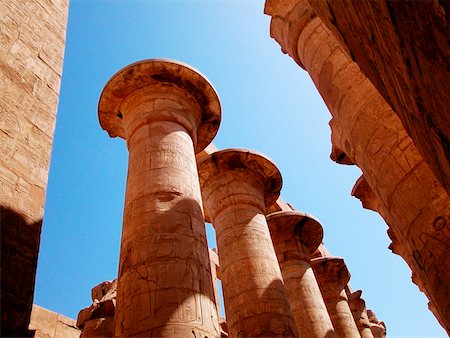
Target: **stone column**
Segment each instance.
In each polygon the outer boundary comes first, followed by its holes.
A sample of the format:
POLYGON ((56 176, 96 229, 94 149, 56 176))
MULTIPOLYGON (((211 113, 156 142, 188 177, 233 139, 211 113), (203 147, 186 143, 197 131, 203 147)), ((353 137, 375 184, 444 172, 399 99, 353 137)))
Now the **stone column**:
POLYGON ((334 257, 323 257, 312 259, 311 263, 321 291, 324 300, 333 324, 337 337, 349 337, 360 338, 360 335, 354 320, 349 306, 345 288, 350 279, 350 274, 342 258, 334 257))
POLYGON ((367 314, 365 302, 361 297, 362 292, 363 291, 359 290, 354 292, 348 293, 348 299, 349 305, 353 315, 353 317, 360 333, 361 338, 374 338, 370 325, 370 322, 367 314))
POLYGON ((274 250, 265 216, 267 206, 277 200, 281 187, 281 176, 275 165, 264 156, 247 150, 235 149, 229 149, 216 152, 199 164, 199 173, 205 210, 216 230, 218 250, 220 254, 221 276, 227 322, 230 337, 295 337, 294 326, 280 270, 274 250))
POLYGON ((217 94, 210 83, 199 73, 186 65, 164 60, 145 60, 128 66, 116 73, 109 81, 102 92, 99 104, 99 118, 101 126, 112 136, 125 138, 129 152, 129 161, 118 278, 117 304, 115 316, 115 335, 120 337, 141 336, 176 337, 219 337, 219 329, 212 282, 195 155, 207 146, 217 132, 220 120, 220 105, 217 94))
POLYGON ((305 213, 293 211, 279 211, 266 216, 271 236, 282 274, 298 335, 302 337, 325 337, 330 338, 335 336, 335 332, 310 263, 310 255, 320 246, 323 236, 323 229, 319 222, 305 213))

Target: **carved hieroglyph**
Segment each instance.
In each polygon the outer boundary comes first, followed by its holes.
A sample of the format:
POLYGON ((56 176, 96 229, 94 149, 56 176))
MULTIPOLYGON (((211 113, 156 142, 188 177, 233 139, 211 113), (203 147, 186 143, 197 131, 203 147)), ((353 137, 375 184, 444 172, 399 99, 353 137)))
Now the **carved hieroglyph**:
POLYGON ((129 150, 129 162, 119 266, 117 300, 115 316, 115 335, 122 337, 133 336, 184 337, 219 337, 220 333, 211 275, 210 264, 195 155, 206 147, 216 134, 220 121, 220 103, 214 88, 200 73, 183 64, 162 60, 146 60, 129 65, 114 75, 103 90, 99 104, 99 117, 101 125, 112 137, 119 136, 125 139, 129 150))

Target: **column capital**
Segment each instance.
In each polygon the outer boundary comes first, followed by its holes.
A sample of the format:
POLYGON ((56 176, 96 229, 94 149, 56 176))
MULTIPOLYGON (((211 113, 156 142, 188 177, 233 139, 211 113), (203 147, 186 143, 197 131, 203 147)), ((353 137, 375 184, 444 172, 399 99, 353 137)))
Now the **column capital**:
POLYGON ((304 212, 294 211, 281 211, 268 214, 267 219, 272 237, 274 238, 282 238, 288 236, 292 236, 306 246, 310 254, 311 254, 318 248, 322 241, 323 237, 323 229, 319 221, 312 216, 304 212))
POLYGON ((289 0, 283 1, 267 0, 265 4, 264 13, 272 17, 270 27, 270 34, 281 46, 283 52, 291 56, 297 64, 304 68, 297 51, 298 40, 303 30, 308 23, 317 16, 313 8, 309 5, 308 0, 289 0))
POLYGON ((349 282, 351 276, 348 270, 343 258, 335 257, 319 257, 311 260, 311 264, 315 273, 317 279, 319 283, 319 285, 333 281, 337 283, 340 290, 344 289, 345 285, 349 282))
MULTIPOLYGON (((210 82, 197 70, 183 63, 162 59, 148 59, 133 63, 125 67, 112 76, 105 86, 101 94, 98 106, 98 115, 101 126, 112 137, 119 137, 127 139, 127 133, 124 123, 124 115, 130 107, 150 99, 154 99, 160 94, 165 98, 179 96, 179 100, 185 102, 192 102, 195 107, 196 119, 195 134, 196 144, 194 143, 196 153, 200 152, 212 141, 218 130, 221 118, 221 108, 218 95, 210 82), (139 101, 128 105, 126 100, 133 96, 133 101, 139 101)), ((180 119, 187 119, 191 117, 177 115, 176 109, 165 112, 158 109, 169 121, 179 122, 180 119)), ((151 109, 157 103, 152 103, 151 109)))
MULTIPOLYGON (((282 185, 282 179, 281 174, 275 164, 269 158, 262 154, 255 151, 237 148, 232 148, 214 152, 208 157, 198 163, 199 177, 202 190, 209 180, 219 175, 232 171, 242 171, 234 176, 235 180, 241 179, 247 183, 249 179, 246 174, 252 175, 259 178, 264 187, 264 201, 266 208, 276 201, 280 193, 282 185)), ((208 210, 209 217, 213 218, 211 210, 208 210)), ((232 191, 228 195, 232 196, 232 191)))

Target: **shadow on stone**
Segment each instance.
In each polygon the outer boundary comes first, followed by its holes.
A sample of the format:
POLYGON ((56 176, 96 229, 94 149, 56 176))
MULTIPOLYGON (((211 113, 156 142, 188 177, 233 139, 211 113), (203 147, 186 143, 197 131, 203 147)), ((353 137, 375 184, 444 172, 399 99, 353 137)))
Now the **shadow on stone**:
POLYGON ((28 330, 33 300, 37 262, 39 248, 42 219, 36 222, 27 219, 27 217, 10 208, 4 206, 0 206, 1 250, 1 266, 0 270, 1 278, 1 322, 0 333, 1 337, 34 337, 34 332, 28 330))

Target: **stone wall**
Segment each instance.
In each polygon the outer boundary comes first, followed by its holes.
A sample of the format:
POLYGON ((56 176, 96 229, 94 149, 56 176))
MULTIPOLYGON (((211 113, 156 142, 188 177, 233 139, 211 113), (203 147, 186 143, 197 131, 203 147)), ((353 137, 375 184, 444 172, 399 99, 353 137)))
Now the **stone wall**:
POLYGON ((80 337, 81 331, 76 326, 76 321, 74 320, 36 305, 33 305, 29 329, 34 332, 34 338, 76 338, 80 337))
POLYGON ((0 200, 1 244, 1 336, 29 336, 27 329, 31 311, 42 220, 52 143, 62 70, 68 8, 68 0, 0 0, 0 149, 0 200))

